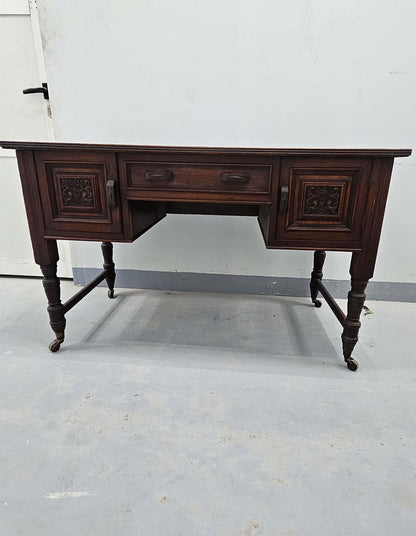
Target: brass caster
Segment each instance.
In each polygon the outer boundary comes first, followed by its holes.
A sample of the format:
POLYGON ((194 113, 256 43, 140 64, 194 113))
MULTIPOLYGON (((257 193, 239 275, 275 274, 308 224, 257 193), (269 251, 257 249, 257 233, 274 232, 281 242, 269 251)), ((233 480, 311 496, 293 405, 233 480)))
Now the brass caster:
POLYGON ((114 289, 109 289, 108 292, 108 297, 111 299, 115 298, 114 297, 114 289))
POLYGON ((350 358, 346 358, 348 359, 345 359, 348 369, 352 371, 356 371, 358 368, 358 362, 354 360, 356 359, 350 358))
POLYGON ((57 352, 60 348, 61 343, 62 341, 57 340, 59 339, 54 339, 49 345, 49 350, 52 352, 57 352))
POLYGON ((318 299, 315 299, 313 302, 316 308, 318 308, 322 306, 322 302, 318 299))

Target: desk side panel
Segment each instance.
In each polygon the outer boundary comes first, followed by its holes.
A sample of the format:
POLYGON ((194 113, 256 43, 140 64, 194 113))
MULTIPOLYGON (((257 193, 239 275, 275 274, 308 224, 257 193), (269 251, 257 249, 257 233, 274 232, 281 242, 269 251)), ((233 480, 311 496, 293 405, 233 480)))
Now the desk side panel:
POLYGON ((141 201, 129 201, 123 196, 123 212, 125 221, 124 223, 127 237, 131 242, 143 234, 166 216, 166 204, 163 202, 141 201))
POLYGON ((364 280, 371 279, 373 276, 381 233, 387 199, 393 166, 394 158, 376 158, 374 160, 369 191, 363 224, 362 244, 363 248, 362 252, 354 253, 351 264, 350 273, 353 278, 364 280))
POLYGON ((44 220, 42 207, 36 172, 36 168, 33 151, 29 150, 16 150, 20 177, 25 206, 34 256, 35 262, 40 265, 52 264, 57 262, 59 258, 56 241, 54 240, 45 240, 44 235, 44 220))

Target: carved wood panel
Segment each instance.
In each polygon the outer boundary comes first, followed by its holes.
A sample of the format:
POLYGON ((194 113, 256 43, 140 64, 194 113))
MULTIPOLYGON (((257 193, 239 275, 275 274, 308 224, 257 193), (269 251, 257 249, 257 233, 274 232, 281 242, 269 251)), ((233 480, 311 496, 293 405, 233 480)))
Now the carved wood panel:
POLYGON ((287 228, 304 228, 315 227, 319 221, 320 227, 350 229, 353 206, 351 202, 351 192, 356 186, 358 176, 356 170, 347 170, 307 169, 298 170, 293 168, 290 177, 290 201, 287 228))
POLYGON ((53 214, 54 219, 87 217, 93 219, 102 219, 109 222, 109 211, 107 210, 105 194, 105 179, 103 166, 92 167, 88 165, 79 164, 78 168, 74 169, 72 164, 66 165, 65 164, 59 165, 46 163, 45 166, 49 184, 49 189, 52 202, 53 214))
POLYGON ((282 159, 280 179, 280 188, 286 186, 288 190, 287 212, 277 211, 274 244, 292 246, 290 244, 301 241, 306 248, 309 242, 327 247, 339 240, 350 242, 353 247, 360 248, 365 205, 368 194, 372 160, 368 158, 300 158, 295 157, 282 159))
POLYGON ((108 210, 105 195, 105 173, 104 166, 99 164, 95 165, 79 163, 76 167, 71 163, 67 164, 63 163, 58 164, 52 163, 45 163, 45 169, 48 180, 49 192, 51 202, 53 219, 57 221, 61 219, 76 219, 101 220, 106 222, 110 221, 111 215, 108 210))
POLYGON ((342 190, 342 186, 322 185, 314 185, 310 186, 306 186, 304 204, 304 215, 336 215, 339 213, 340 201, 342 190))
POLYGON ((106 193, 106 184, 109 179, 117 179, 117 172, 115 155, 100 153, 56 153, 37 152, 36 156, 42 202, 44 206, 45 222, 46 229, 57 230, 103 231, 116 232, 121 232, 120 208, 110 208, 106 193))
POLYGON ((67 176, 64 174, 57 174, 57 177, 60 182, 61 193, 64 207, 93 207, 94 203, 93 180, 96 179, 96 175, 92 178, 87 176, 67 176))

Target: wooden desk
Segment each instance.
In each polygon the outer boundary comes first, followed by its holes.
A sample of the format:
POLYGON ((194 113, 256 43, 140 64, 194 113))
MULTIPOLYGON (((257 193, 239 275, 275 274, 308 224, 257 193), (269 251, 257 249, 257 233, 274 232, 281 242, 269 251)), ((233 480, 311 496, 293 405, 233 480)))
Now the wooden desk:
POLYGON ((343 327, 342 337, 343 355, 349 369, 356 370, 359 364, 350 356, 358 339, 360 315, 365 298, 365 288, 373 273, 394 157, 410 156, 411 150, 329 149, 272 149, 165 147, 52 143, 0 142, 2 147, 16 150, 35 260, 42 270, 51 326, 56 336, 48 348, 55 353, 64 339, 65 313, 106 278, 110 298, 114 295, 115 270, 112 255, 112 242, 132 242, 169 213, 250 215, 258 217, 266 248, 315 250, 310 286, 312 302, 319 308, 318 292, 326 300, 343 327), (59 280, 56 275, 58 257, 56 239, 101 241, 104 260, 104 271, 65 303, 61 304, 59 280), (322 282, 325 250, 351 251, 351 290, 348 295, 348 312, 344 314, 322 282))

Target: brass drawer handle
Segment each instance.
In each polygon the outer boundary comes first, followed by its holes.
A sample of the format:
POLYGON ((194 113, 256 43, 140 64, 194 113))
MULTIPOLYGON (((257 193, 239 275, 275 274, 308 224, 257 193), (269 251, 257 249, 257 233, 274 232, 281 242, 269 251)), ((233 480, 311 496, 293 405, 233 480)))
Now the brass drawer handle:
POLYGON ((168 182, 173 180, 174 176, 174 174, 172 170, 168 169, 158 169, 156 170, 149 170, 145 171, 145 179, 150 182, 168 182))
POLYGON ((221 174, 221 181, 225 183, 234 184, 247 184, 251 179, 250 175, 246 173, 238 173, 228 172, 224 172, 222 173, 221 174))
POLYGON ((288 186, 282 186, 281 185, 280 192, 279 213, 284 214, 286 214, 288 206, 288 202, 289 188, 288 186))

